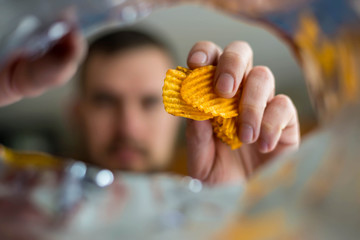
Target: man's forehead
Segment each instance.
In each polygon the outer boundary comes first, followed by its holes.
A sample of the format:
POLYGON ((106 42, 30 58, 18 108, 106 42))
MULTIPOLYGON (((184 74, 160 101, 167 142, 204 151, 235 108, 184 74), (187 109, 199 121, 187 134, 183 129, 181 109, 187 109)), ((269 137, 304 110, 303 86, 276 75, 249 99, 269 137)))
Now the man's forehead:
POLYGON ((110 55, 99 53, 95 54, 89 59, 84 76, 85 84, 88 87, 109 87, 126 88, 130 90, 133 86, 140 90, 157 89, 162 86, 166 71, 173 64, 168 54, 156 47, 142 47, 135 49, 131 49, 110 55))

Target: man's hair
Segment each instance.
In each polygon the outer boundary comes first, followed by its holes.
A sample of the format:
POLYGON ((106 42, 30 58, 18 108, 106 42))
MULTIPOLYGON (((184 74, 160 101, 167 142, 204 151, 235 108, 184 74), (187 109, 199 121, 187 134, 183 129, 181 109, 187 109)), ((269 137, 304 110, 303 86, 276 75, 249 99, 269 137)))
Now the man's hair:
POLYGON ((81 91, 84 89, 85 83, 85 74, 88 63, 93 56, 97 54, 103 54, 111 56, 123 51, 136 48, 149 46, 156 47, 162 50, 166 53, 175 61, 176 57, 172 49, 169 44, 143 31, 136 30, 132 29, 119 29, 109 32, 109 31, 99 34, 90 40, 87 55, 84 60, 80 68, 78 77, 79 83, 79 87, 81 91))

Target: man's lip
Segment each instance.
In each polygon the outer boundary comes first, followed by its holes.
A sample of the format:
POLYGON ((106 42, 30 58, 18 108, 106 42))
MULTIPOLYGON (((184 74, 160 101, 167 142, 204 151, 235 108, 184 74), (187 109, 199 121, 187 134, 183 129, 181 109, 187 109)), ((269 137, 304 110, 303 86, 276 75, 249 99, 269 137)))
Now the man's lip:
POLYGON ((137 150, 136 149, 126 148, 119 148, 115 150, 111 153, 112 157, 116 159, 117 162, 121 162, 123 164, 128 165, 132 163, 134 163, 134 161, 139 161, 140 158, 142 154, 137 150))

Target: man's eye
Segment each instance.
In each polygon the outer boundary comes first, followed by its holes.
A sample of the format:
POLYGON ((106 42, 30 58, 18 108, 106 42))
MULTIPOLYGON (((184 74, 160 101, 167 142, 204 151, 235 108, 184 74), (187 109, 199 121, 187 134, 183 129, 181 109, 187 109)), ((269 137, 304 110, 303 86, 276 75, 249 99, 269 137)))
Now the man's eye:
POLYGON ((144 110, 150 110, 154 109, 158 106, 160 105, 161 101, 162 100, 158 97, 152 96, 148 96, 150 97, 146 97, 142 99, 142 106, 144 110))
POLYGON ((97 95, 95 95, 93 99, 94 104, 98 106, 110 106, 115 104, 116 102, 116 100, 112 97, 107 95, 101 94, 97 95))

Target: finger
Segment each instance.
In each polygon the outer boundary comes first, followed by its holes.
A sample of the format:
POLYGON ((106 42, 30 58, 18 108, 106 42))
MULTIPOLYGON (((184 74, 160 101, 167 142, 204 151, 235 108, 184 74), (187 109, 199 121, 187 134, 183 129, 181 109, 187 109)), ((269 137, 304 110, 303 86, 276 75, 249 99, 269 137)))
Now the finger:
POLYGON ((201 121, 187 120, 186 138, 187 138, 188 164, 189 175, 198 179, 203 180, 207 179, 211 171, 213 164, 215 152, 215 146, 212 127, 210 121, 201 121))
POLYGON ((22 96, 35 96, 40 94, 46 89, 63 84, 73 76, 77 69, 77 66, 84 54, 85 45, 84 41, 80 35, 74 31, 65 36, 43 56, 35 60, 31 60, 24 58, 19 60, 13 65, 11 75, 9 76, 15 94, 22 96))
POLYGON ((5 106, 12 103, 20 100, 21 98, 22 97, 18 94, 15 94, 13 90, 12 83, 10 82, 9 75, 10 75, 9 72, 11 72, 11 64, 9 64, 5 66, 0 70, 0 107, 5 106))
POLYGON ((242 142, 247 144, 255 142, 259 136, 260 128, 264 112, 266 106, 268 101, 274 96, 275 82, 274 77, 271 71, 266 67, 261 66, 257 66, 252 69, 249 73, 245 81, 243 90, 240 101, 239 108, 239 137, 242 142))
POLYGON ((261 126, 261 130, 259 140, 259 148, 260 152, 267 153, 273 151, 278 144, 281 144, 290 147, 297 147, 300 141, 299 124, 296 109, 294 105, 288 96, 282 95, 277 95, 269 102, 265 110, 263 120, 261 126))
POLYGON ((220 47, 213 43, 208 41, 200 41, 202 42, 197 42, 192 48, 189 53, 187 61, 187 65, 192 69, 208 65, 216 65, 218 61, 218 59, 222 51, 220 47))
POLYGON ((230 98, 234 96, 239 88, 241 82, 247 72, 251 69, 252 65, 253 53, 251 47, 245 42, 238 41, 230 44, 224 49, 224 51, 220 57, 219 60, 215 75, 215 90, 220 97, 230 98))

